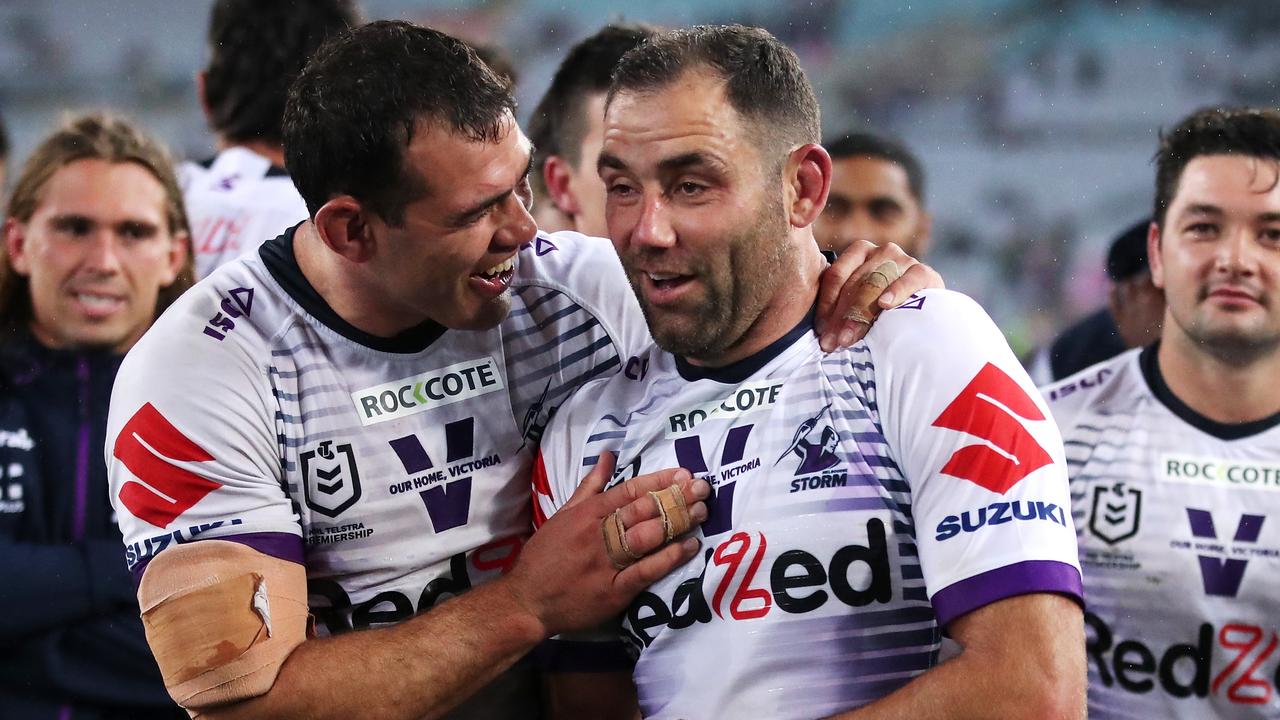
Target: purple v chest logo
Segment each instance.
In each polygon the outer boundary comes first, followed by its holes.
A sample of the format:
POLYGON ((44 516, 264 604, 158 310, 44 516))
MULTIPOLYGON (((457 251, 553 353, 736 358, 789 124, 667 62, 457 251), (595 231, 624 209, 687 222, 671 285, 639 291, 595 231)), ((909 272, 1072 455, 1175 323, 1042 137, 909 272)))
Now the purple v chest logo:
MULTIPOLYGON (((1201 554, 1197 556, 1199 562, 1205 593, 1212 596, 1235 597, 1238 593, 1248 561, 1243 559, 1218 557, 1201 554)), ((1192 533, 1196 538, 1217 541, 1218 537, 1212 514, 1206 510, 1186 508, 1192 533)), ((1261 515, 1241 514, 1233 539, 1237 543, 1257 543, 1266 517, 1261 515)))

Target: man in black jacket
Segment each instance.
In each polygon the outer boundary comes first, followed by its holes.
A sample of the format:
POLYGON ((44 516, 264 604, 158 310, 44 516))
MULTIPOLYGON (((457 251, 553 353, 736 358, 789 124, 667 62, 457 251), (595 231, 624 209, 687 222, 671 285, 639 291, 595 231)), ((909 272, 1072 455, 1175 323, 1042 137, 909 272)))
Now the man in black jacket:
POLYGON ((125 568, 121 540, 109 503, 102 451, 110 392, 121 358, 158 316, 192 281, 187 220, 170 161, 161 146, 125 122, 105 116, 83 116, 56 131, 37 148, 17 178, 7 212, 0 261, 0 716, 8 720, 67 720, 186 717, 168 697, 142 632, 132 579, 125 568))

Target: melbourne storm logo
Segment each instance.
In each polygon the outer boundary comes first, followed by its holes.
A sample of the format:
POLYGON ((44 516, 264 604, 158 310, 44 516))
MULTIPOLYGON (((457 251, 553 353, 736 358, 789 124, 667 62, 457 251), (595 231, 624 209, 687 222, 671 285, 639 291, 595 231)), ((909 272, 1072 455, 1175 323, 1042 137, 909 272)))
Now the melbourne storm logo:
POLYGON ((829 423, 818 430, 822 417, 828 413, 832 404, 828 403, 814 416, 803 421, 795 432, 789 447, 775 462, 776 466, 793 454, 801 458, 795 473, 796 478, 792 480, 790 492, 831 487, 844 486, 847 481, 847 473, 844 469, 832 470, 842 462, 838 454, 839 441, 837 432, 829 423))

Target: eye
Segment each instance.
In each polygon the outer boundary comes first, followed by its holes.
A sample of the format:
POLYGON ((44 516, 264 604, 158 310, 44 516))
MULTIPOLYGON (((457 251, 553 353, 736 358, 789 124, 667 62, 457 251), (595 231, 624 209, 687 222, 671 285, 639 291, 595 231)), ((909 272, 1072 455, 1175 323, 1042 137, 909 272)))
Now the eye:
POLYGON ((636 193, 636 188, 626 182, 620 181, 616 181, 608 185, 607 190, 609 195, 622 199, 633 197, 636 193))
POLYGON ((680 183, 676 187, 676 194, 688 197, 695 197, 706 190, 706 186, 700 184, 692 181, 685 181, 680 183))
POLYGON ((82 237, 87 235, 91 232, 92 224, 87 218, 81 217, 64 217, 56 220, 54 224, 55 230, 59 232, 77 237, 82 237))
POLYGON ((1187 234, 1197 238, 1208 238, 1216 235, 1219 227, 1215 224, 1206 222, 1199 222, 1189 225, 1186 229, 1187 234))
POLYGON ((1260 234, 1263 240, 1269 243, 1280 244, 1280 227, 1267 227, 1262 230, 1260 234))
POLYGON ((148 239, 156 234, 156 227, 146 224, 129 222, 131 223, 124 223, 120 228, 120 235, 127 240, 136 241, 148 239))

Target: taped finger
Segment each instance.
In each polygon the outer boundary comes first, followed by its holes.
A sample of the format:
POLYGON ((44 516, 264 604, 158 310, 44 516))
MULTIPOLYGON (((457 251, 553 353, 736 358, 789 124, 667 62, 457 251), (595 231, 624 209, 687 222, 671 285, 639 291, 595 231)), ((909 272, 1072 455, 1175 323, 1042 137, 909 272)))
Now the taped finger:
POLYGON ((626 535, 627 530, 624 525, 619 511, 615 511, 601 520, 601 524, 606 552, 615 569, 622 570, 639 560, 641 556, 633 552, 628 543, 626 535))
POLYGON ((881 264, 861 279, 851 307, 844 317, 848 320, 863 324, 870 325, 880 309, 877 301, 882 293, 893 281, 897 280, 901 273, 894 262, 890 261, 881 264))

